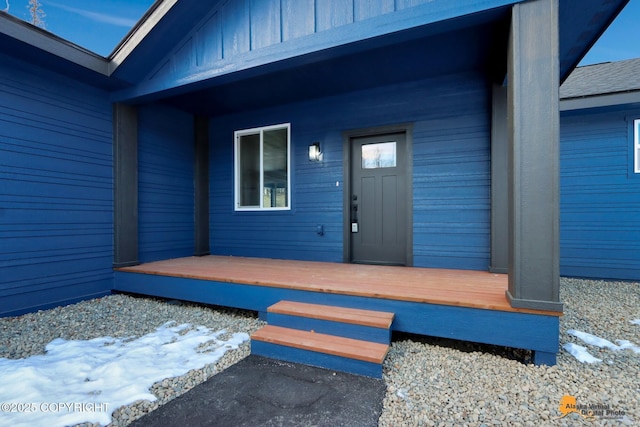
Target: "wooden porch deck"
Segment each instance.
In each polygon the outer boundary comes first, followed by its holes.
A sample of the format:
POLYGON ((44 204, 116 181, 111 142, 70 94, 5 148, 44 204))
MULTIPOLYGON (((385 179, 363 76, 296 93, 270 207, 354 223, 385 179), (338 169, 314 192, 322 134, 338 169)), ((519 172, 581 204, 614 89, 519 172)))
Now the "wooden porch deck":
POLYGON ((508 285, 508 275, 477 271, 383 266, 235 257, 206 256, 174 259, 142 264, 137 266, 121 268, 117 271, 251 285, 296 290, 433 304, 503 311, 558 316, 557 312, 512 308, 504 295, 508 285))
POLYGON ((253 310, 265 316, 269 307, 282 301, 289 301, 394 313, 391 330, 430 336, 449 338, 533 350, 535 363, 554 365, 559 347, 559 316, 558 312, 512 308, 505 295, 508 285, 507 275, 476 271, 382 266, 234 257, 206 256, 174 259, 115 269, 114 291, 134 293, 253 310))

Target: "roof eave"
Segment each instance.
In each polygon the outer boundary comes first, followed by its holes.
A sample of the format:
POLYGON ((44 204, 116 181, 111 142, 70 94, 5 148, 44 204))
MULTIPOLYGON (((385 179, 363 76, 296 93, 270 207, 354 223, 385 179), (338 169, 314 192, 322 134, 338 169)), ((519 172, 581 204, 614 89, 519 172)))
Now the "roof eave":
POLYGON ((5 35, 13 39, 52 55, 59 58, 105 76, 109 76, 109 60, 80 46, 59 37, 54 34, 25 22, 3 11, 0 11, 0 35, 5 35))
MULTIPOLYGON (((560 79, 560 85, 564 83, 571 73, 579 64, 585 56, 592 48, 627 4, 630 0, 622 0, 615 9, 612 9, 606 16, 601 14, 591 18, 590 24, 597 18, 603 25, 592 27, 596 30, 589 34, 589 29, 584 25, 577 26, 581 31, 576 40, 581 44, 584 39, 589 41, 580 49, 570 44, 566 50, 560 49, 561 61, 560 66, 561 70, 560 79)), ((566 7, 560 10, 566 13, 571 13, 577 1, 571 2, 566 0, 561 4, 566 7)))
POLYGON ((156 1, 116 47, 108 57, 109 61, 109 74, 112 74, 127 58, 162 19, 176 4, 179 0, 156 0, 156 1))
POLYGON ((568 98, 564 98, 560 100, 560 111, 567 111, 616 106, 619 106, 635 104, 640 104, 640 90, 635 90, 635 91, 601 94, 588 96, 568 98))

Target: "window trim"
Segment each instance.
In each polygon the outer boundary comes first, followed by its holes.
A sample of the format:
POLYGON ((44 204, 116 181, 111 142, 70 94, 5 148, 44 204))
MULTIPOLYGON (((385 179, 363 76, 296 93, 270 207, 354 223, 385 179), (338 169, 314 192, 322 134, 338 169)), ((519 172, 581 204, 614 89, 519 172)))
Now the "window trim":
POLYGON ((634 142, 633 146, 634 160, 634 174, 640 174, 640 118, 633 120, 633 134, 634 142))
POLYGON ((258 212, 291 211, 291 123, 278 124, 234 131, 234 206, 234 210, 239 212, 250 211, 258 212), (264 132, 269 130, 286 129, 287 133, 287 207, 264 207, 264 198, 262 193, 260 199, 260 206, 240 206, 240 154, 240 138, 247 135, 260 134, 260 147, 259 151, 260 159, 260 184, 261 194, 264 190, 264 153, 263 149, 264 137, 264 132))

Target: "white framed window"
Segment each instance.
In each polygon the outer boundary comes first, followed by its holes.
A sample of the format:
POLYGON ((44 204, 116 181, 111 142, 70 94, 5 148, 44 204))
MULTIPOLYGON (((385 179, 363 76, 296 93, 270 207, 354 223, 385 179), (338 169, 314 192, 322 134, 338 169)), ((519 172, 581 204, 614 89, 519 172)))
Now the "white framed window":
POLYGON ((640 174, 640 119, 635 119, 633 123, 634 129, 634 172, 640 174))
POLYGON ((290 210, 290 123, 282 124, 244 130, 234 131, 235 146, 234 150, 235 196, 235 210, 249 211, 266 210, 290 210))

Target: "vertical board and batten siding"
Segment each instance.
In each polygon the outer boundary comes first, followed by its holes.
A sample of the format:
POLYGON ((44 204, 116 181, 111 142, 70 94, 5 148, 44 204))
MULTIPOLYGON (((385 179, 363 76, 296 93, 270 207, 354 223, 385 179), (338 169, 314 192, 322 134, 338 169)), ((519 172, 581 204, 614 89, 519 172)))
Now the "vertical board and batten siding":
POLYGON ((343 132, 362 128, 413 123, 413 180, 414 266, 486 270, 489 264, 490 208, 490 119, 488 85, 481 75, 469 73, 399 84, 257 111, 212 118, 210 125, 211 151, 211 250, 213 254, 341 262, 343 258, 343 190, 343 132), (278 123, 291 123, 292 151, 292 211, 266 212, 235 212, 233 203, 233 131, 278 123), (310 162, 307 157, 308 145, 320 141, 323 157, 322 162, 310 162), (317 225, 324 225, 325 235, 320 237, 316 232, 317 225))
POLYGON ((112 110, 107 93, 22 62, 0 55, 0 316, 14 315, 108 294, 112 288, 113 225, 112 150, 112 110))
POLYGON ((149 262, 164 259, 194 255, 194 145, 193 116, 169 107, 158 105, 146 105, 139 108, 138 113, 139 213, 139 262, 149 262))
POLYGON ((640 228, 637 223, 640 216, 640 176, 632 173, 632 135, 630 131, 630 121, 640 116, 640 108, 633 111, 614 111, 602 112, 586 111, 563 113, 561 120, 561 214, 560 222, 561 275, 569 276, 616 279, 640 280, 640 228))

